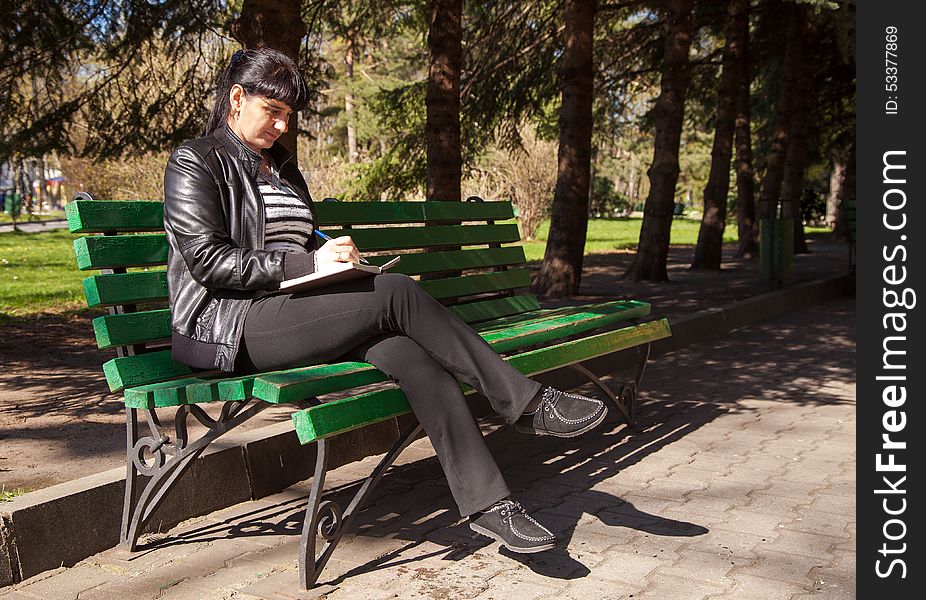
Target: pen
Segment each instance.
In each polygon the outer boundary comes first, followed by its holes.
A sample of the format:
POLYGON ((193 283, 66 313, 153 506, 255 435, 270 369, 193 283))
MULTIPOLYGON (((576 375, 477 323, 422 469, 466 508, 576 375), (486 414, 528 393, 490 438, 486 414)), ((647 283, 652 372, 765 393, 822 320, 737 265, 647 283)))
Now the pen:
MULTIPOLYGON (((331 241, 334 239, 329 236, 321 231, 317 229, 313 230, 318 236, 327 241, 331 241)), ((365 259, 361 257, 359 261, 363 264, 369 265, 370 263, 365 259)))

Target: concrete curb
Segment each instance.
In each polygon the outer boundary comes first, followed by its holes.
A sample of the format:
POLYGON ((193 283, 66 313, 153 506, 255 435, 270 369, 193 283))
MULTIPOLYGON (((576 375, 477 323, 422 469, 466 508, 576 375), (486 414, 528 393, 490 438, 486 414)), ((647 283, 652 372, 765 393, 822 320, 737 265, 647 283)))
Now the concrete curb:
MULTIPOLYGON (((11 585, 50 569, 71 565, 118 544, 125 479, 125 468, 119 468, 32 492, 0 506, 0 587, 11 585)), ((315 458, 315 446, 301 447, 294 433, 292 423, 286 421, 216 441, 184 475, 187 484, 175 489, 155 514, 148 531, 165 531, 182 521, 248 500, 269 496, 311 476, 315 458)), ((850 275, 841 275, 769 293, 671 321, 672 337, 653 343, 652 356, 658 356, 694 343, 718 338, 735 329, 775 317, 792 310, 842 296, 850 283, 850 275)), ((333 468, 388 450, 412 419, 408 416, 335 437, 329 467, 333 468)), ((633 367, 636 352, 629 351, 588 361, 584 365, 599 376, 633 367)), ((538 380, 571 388, 588 382, 569 368, 537 376, 538 380)), ((472 407, 477 416, 488 412, 487 401, 476 399, 472 407)))

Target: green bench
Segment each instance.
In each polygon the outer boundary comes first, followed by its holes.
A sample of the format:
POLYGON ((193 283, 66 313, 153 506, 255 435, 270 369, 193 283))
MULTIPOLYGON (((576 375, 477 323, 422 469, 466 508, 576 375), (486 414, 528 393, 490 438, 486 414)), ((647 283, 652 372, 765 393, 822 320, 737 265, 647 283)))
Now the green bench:
MULTIPOLYGON (((213 440, 272 405, 285 403, 294 406, 295 429, 301 444, 317 444, 316 464, 302 535, 299 577, 304 588, 311 587, 373 488, 401 451, 422 432, 419 424, 401 435, 345 509, 322 497, 330 450, 327 441, 338 434, 411 413, 403 393, 372 365, 355 362, 309 366, 242 377, 216 371, 196 371, 169 358, 170 326, 165 265, 168 253, 161 202, 96 200, 81 192, 65 209, 71 233, 83 234, 73 242, 79 270, 100 272, 84 278, 83 285, 89 307, 107 307, 108 314, 92 320, 98 347, 115 350, 116 356, 102 366, 111 391, 124 393, 127 434, 126 485, 120 542, 132 551, 157 506, 186 469, 213 440), (200 438, 190 441, 186 425, 190 414, 208 429, 200 438), (173 426, 161 424, 165 410, 175 410, 173 426), (316 397, 334 392, 344 396, 322 404, 316 397), (202 408, 208 403, 217 407, 212 416, 202 408), (316 554, 316 532, 325 542, 316 554)), ((568 367, 594 382, 632 426, 636 395, 652 342, 671 335, 666 319, 639 322, 651 309, 644 301, 624 300, 543 310, 529 288, 531 281, 522 247, 508 244, 519 241, 518 225, 506 221, 514 217, 510 202, 317 202, 317 219, 332 237, 348 232, 373 264, 380 264, 401 252, 403 260, 392 270, 421 277, 420 285, 473 327, 513 366, 529 376, 568 367), (632 348, 638 357, 635 375, 614 394, 581 362, 632 348)))

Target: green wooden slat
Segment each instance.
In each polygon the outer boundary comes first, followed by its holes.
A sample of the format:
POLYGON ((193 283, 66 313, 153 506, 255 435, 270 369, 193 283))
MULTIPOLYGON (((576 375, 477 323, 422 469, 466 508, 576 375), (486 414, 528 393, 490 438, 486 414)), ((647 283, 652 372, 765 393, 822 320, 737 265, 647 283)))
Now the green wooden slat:
POLYGON ((104 315, 93 320, 93 326, 98 345, 102 349, 166 339, 170 337, 170 311, 166 309, 153 310, 113 315, 104 315))
POLYGON ((143 266, 152 266, 166 264, 168 247, 165 234, 142 234, 138 235, 108 236, 88 236, 74 240, 74 247, 79 270, 143 266))
POLYGON ((564 365, 573 364, 664 338, 669 337, 671 333, 667 319, 660 319, 595 335, 542 348, 506 358, 511 365, 526 375, 534 375, 559 368, 564 365))
POLYGON ((195 369, 171 359, 169 350, 163 350, 135 356, 118 357, 104 363, 103 370, 111 391, 116 392, 129 388, 193 374, 195 369))
POLYGON ((634 318, 648 314, 651 308, 649 303, 632 300, 615 300, 609 302, 567 306, 532 311, 482 322, 474 325, 474 329, 484 336, 497 332, 508 331, 513 327, 517 327, 567 318, 580 318, 584 315, 591 314, 608 315, 617 312, 623 315, 625 310, 633 312, 623 318, 634 318), (646 309, 641 314, 637 314, 638 310, 646 309))
POLYGON ((346 362, 334 364, 308 367, 281 372, 261 375, 254 381, 253 396, 262 400, 273 403, 281 403, 310 398, 318 395, 384 381, 387 379, 386 375, 368 363, 356 362, 346 362))
POLYGON ((197 402, 188 398, 187 390, 191 384, 201 383, 203 379, 194 377, 176 380, 172 381, 170 387, 162 383, 145 385, 126 390, 125 397, 125 407, 143 409, 157 407, 168 407, 197 402))
POLYGON ((385 380, 386 376, 367 363, 347 362, 330 365, 323 365, 233 377, 228 377, 224 374, 176 379, 126 389, 124 395, 126 407, 134 408, 165 407, 219 401, 242 401, 253 397, 277 404, 295 400, 302 400, 318 394, 344 390, 385 380), (258 389, 258 394, 254 394, 255 380, 259 377, 263 379, 258 389))
POLYGON ((298 438, 303 445, 313 441, 355 429, 393 417, 410 412, 411 409, 402 390, 390 388, 326 403, 313 408, 295 412, 292 416, 298 438))
POLYGON ((217 401, 242 401, 252 398, 253 383, 257 374, 223 379, 224 373, 211 377, 196 377, 177 379, 126 389, 124 395, 125 405, 130 408, 144 408, 178 406, 182 404, 206 403, 217 401))
POLYGON ((514 215, 510 202, 493 202, 471 203, 431 201, 433 202, 315 202, 315 209, 318 222, 322 226, 356 224, 420 223, 425 222, 498 220, 511 219, 514 215))
POLYGON ((346 229, 324 228, 325 233, 333 237, 349 234, 361 251, 376 251, 432 247, 446 245, 471 245, 513 242, 520 240, 517 224, 502 224, 500 225, 471 225, 461 226, 457 225, 410 227, 387 227, 356 229, 346 229))
POLYGON ((458 297, 475 294, 521 288, 529 287, 531 283, 530 271, 525 269, 508 271, 467 275, 442 279, 429 280, 420 282, 420 286, 433 297, 438 298, 458 297))
POLYGON ((451 306, 447 307, 465 322, 469 323, 491 319, 525 312, 538 309, 540 304, 532 293, 523 295, 473 302, 465 304, 451 306))
POLYGON ((163 231, 163 203, 152 201, 101 201, 79 200, 68 203, 65 208, 70 233, 92 233, 122 231, 163 231))
POLYGON ((482 334, 483 338, 499 353, 509 352, 515 349, 551 340, 574 335, 623 321, 644 316, 650 313, 650 304, 634 301, 621 301, 607 307, 603 307, 593 310, 585 310, 554 318, 547 318, 531 320, 516 326, 511 326, 503 330, 482 334))
MULTIPOLYGON (((519 265, 525 262, 524 248, 520 246, 508 246, 499 248, 487 248, 432 252, 423 252, 402 254, 402 260, 389 271, 413 275, 446 271, 458 271, 468 269, 478 269, 504 266, 519 265)), ((372 264, 382 265, 396 255, 367 257, 372 264)))
MULTIPOLYGON (((300 443, 305 444, 410 412, 411 408, 400 389, 391 388, 386 390, 380 390, 324 404, 294 413, 292 417, 300 443)), ((563 343, 505 358, 514 367, 524 374, 530 376, 667 337, 670 333, 668 321, 664 319, 563 343)))
POLYGON ((86 277, 83 281, 84 292, 87 299, 88 306, 106 306, 130 304, 166 300, 168 295, 167 276, 166 271, 135 272, 119 274, 103 274, 86 277))

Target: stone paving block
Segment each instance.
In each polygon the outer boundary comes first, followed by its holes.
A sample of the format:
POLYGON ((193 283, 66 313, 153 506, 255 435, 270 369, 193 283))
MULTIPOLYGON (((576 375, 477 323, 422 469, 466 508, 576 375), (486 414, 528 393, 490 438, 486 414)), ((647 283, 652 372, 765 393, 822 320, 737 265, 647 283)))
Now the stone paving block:
POLYGON ((624 500, 611 495, 593 491, 571 492, 563 497, 560 502, 544 509, 548 513, 574 518, 578 521, 584 514, 595 514, 605 509, 613 509, 625 504, 624 500))
MULTIPOLYGON (((392 579, 386 588, 382 582, 379 587, 396 592, 403 598, 472 598, 490 588, 490 582, 501 572, 509 573, 521 566, 512 560, 503 560, 487 551, 474 553, 465 560, 446 560, 436 557, 428 558, 409 565, 407 571, 392 579)), ((529 574, 531 569, 524 568, 529 574)))
POLYGON ((783 523, 783 529, 800 532, 812 533, 837 537, 845 536, 845 528, 854 518, 847 515, 843 516, 812 510, 808 508, 801 508, 793 520, 783 523))
POLYGON ((561 597, 561 589, 557 586, 542 585, 535 582, 526 582, 521 580, 516 576, 509 578, 507 573, 503 573, 492 579, 492 587, 473 597, 474 600, 510 600, 514 598, 521 600, 538 600, 551 597, 561 597))
POLYGON ((766 487, 769 483, 770 478, 779 476, 766 470, 750 469, 732 469, 730 473, 716 478, 712 481, 712 485, 719 486, 726 484, 735 484, 750 489, 760 489, 766 487))
MULTIPOLYGON (((230 597, 228 592, 217 590, 210 590, 201 588, 190 584, 186 582, 182 582, 163 590, 156 596, 157 600, 226 600, 230 597)), ((237 600, 240 598, 251 599, 255 599, 255 596, 240 594, 236 592, 234 598, 237 600)))
POLYGON ((632 492, 634 497, 642 497, 654 499, 678 502, 688 494, 698 491, 702 491, 707 488, 696 482, 681 480, 681 479, 663 477, 654 479, 650 484, 632 492))
POLYGON ((339 587, 325 597, 325 600, 387 600, 400 597, 396 592, 383 590, 367 586, 349 585, 345 585, 339 587))
POLYGON ((814 558, 793 554, 779 552, 769 548, 761 551, 754 563, 748 566, 737 567, 733 574, 738 575, 758 576, 767 579, 777 580, 783 582, 789 582, 804 589, 811 589, 814 580, 811 574, 812 570, 828 564, 828 560, 814 558))
MULTIPOLYGON (((730 468, 718 469, 707 469, 701 468, 690 463, 684 463, 673 469, 664 476, 666 480, 689 483, 698 488, 704 489, 709 483, 718 478, 728 475, 730 472, 730 468)), ((657 478, 654 482, 659 480, 657 478)))
POLYGON ((655 573, 649 577, 649 584, 639 595, 635 594, 633 598, 660 600, 700 600, 708 597, 712 594, 723 592, 727 587, 721 582, 712 583, 659 573, 655 573))
POLYGON ((143 575, 134 577, 123 577, 116 581, 106 583, 81 593, 80 600, 111 600, 116 599, 147 600, 157 598, 160 592, 180 583, 186 578, 181 569, 175 568, 165 572, 147 573, 143 575))
POLYGON ((807 501, 817 494, 825 490, 826 484, 819 480, 790 481, 777 477, 767 485, 761 488, 763 494, 775 495, 807 501))
POLYGON ((323 598, 335 590, 336 586, 320 585, 310 590, 300 590, 298 583, 298 575, 291 572, 278 572, 247 586, 238 592, 242 594, 267 600, 311 600, 323 598))
POLYGON ((66 569, 62 568, 49 573, 39 575, 16 586, 19 593, 39 598, 54 598, 58 599, 77 598, 80 593, 107 582, 118 580, 118 575, 92 564, 80 564, 74 567, 66 569))
POLYGON ((760 512, 738 508, 733 508, 725 513, 722 521, 714 526, 715 529, 768 536, 774 535, 780 528, 782 522, 790 516, 777 513, 760 512))
MULTIPOLYGON (((569 586, 563 590, 558 590, 552 595, 544 597, 541 600, 629 600, 628 594, 633 594, 639 591, 638 587, 603 579, 596 578, 593 574, 583 577, 569 580, 569 586)), ((499 600, 510 600, 510 598, 504 598, 499 600)))
POLYGON ((603 530, 595 525, 601 526, 600 520, 593 523, 584 523, 576 528, 564 542, 568 545, 564 546, 568 552, 578 560, 589 567, 600 562, 603 556, 607 554, 608 550, 622 543, 622 537, 614 535, 614 527, 603 530))
POLYGON ((641 588, 645 587, 649 575, 660 566, 669 564, 671 560, 651 557, 622 549, 618 551, 611 551, 606 559, 596 567, 592 574, 597 578, 621 583, 633 587, 641 588))
POLYGON ((773 542, 772 549, 781 552, 792 553, 814 558, 832 559, 832 547, 841 542, 845 541, 845 537, 838 537, 791 531, 781 529, 773 542))
POLYGON ((268 576, 276 570, 292 570, 292 565, 288 563, 271 567, 264 563, 252 560, 248 554, 229 559, 223 568, 212 572, 199 574, 193 573, 181 585, 198 588, 202 590, 216 590, 230 594, 239 590, 268 576))
MULTIPOLYGON (((616 523, 610 520, 606 522, 601 520, 600 517, 594 517, 589 522, 584 522, 574 530, 581 541, 583 534, 579 534, 580 531, 586 532, 590 535, 602 538, 602 542, 612 541, 609 546, 619 548, 624 547, 631 542, 642 533, 635 526, 616 523)), ((572 548, 571 538, 567 537, 566 541, 569 543, 569 547, 572 548)))
MULTIPOLYGON (((637 555, 648 559, 652 558, 663 562, 672 562, 678 559, 678 552, 685 547, 694 538, 686 537, 671 537, 642 532, 627 543, 620 546, 619 550, 624 553, 637 555)), ((612 547, 612 551, 618 549, 612 547)))
POLYGON ((751 453, 746 455, 744 460, 735 466, 735 470, 760 471, 764 471, 770 475, 783 473, 789 461, 783 457, 775 455, 751 453))
MULTIPOLYGON (((406 547, 410 546, 413 542, 407 540, 355 535, 348 534, 343 537, 334 552, 334 556, 344 561, 357 565, 363 565, 377 560, 387 555, 396 554, 406 547)), ((319 544, 316 551, 320 551, 321 547, 319 544)))
POLYGON ((802 456, 797 460, 792 462, 786 467, 785 472, 779 477, 784 481, 793 481, 797 482, 806 481, 817 481, 824 483, 825 476, 831 473, 837 472, 843 470, 843 464, 841 460, 834 460, 830 461, 816 460, 802 456))
POLYGON ((5 600, 36 600, 36 597, 27 595, 24 594, 15 589, 11 589, 7 590, 0 590, 0 598, 3 598, 5 600))
POLYGON ((738 506, 742 507, 750 502, 750 498, 748 494, 752 491, 752 487, 728 483, 712 483, 707 489, 690 492, 680 499, 684 502, 685 510, 698 514, 712 515, 724 512, 738 506))
POLYGON ((85 563, 95 565, 123 577, 134 577, 140 574, 176 560, 181 560, 199 550, 197 544, 191 543, 160 547, 144 548, 137 552, 131 553, 120 547, 113 548, 86 559, 85 563))
MULTIPOLYGON (((252 501, 236 504, 210 514, 203 518, 204 522, 221 523, 238 522, 261 519, 265 519, 275 514, 295 512, 305 508, 308 496, 304 493, 282 495, 284 494, 279 494, 252 501)), ((296 488, 287 488, 295 492, 296 488)))
MULTIPOLYGON (((551 506, 563 502, 567 495, 576 492, 574 487, 569 486, 558 483, 555 477, 540 479, 532 482, 531 485, 519 491, 513 492, 513 496, 518 498, 522 503, 528 499, 543 502, 551 506)), ((592 490, 599 489, 593 486, 592 490)))
POLYGON ((788 497, 766 493, 766 490, 758 490, 750 493, 749 502, 741 508, 749 511, 771 513, 780 515, 783 522, 797 518, 799 510, 807 506, 811 499, 807 498, 799 499, 801 498, 788 497))
POLYGON ((792 596, 808 589, 787 582, 744 574, 734 574, 734 578, 737 587, 719 597, 732 600, 790 600, 792 596))
MULTIPOLYGON (((668 523, 677 522, 688 525, 682 528, 681 532, 688 536, 701 535, 711 530, 717 524, 723 521, 724 517, 724 513, 699 513, 686 510, 686 504, 679 507, 671 507, 659 514, 668 523)), ((673 529, 669 526, 667 533, 672 535, 673 529)), ((676 528, 674 532, 680 532, 676 528)))
POLYGON ((764 548, 772 546, 770 537, 754 534, 747 534, 719 529, 715 529, 703 536, 691 538, 685 546, 686 549, 699 551, 726 557, 737 564, 752 562, 764 548))
POLYGON ((740 468, 748 458, 744 456, 733 457, 729 456, 719 456, 711 452, 702 452, 692 457, 690 461, 685 465, 679 467, 679 469, 699 469, 715 475, 725 473, 734 468, 740 468))
POLYGON ((751 562, 745 559, 735 560, 723 553, 711 553, 689 548, 684 548, 678 551, 679 559, 675 562, 658 567, 656 573, 682 578, 698 580, 713 584, 717 584, 732 587, 733 581, 729 576, 735 566, 746 566, 751 562))
POLYGON ((825 567, 816 568, 811 571, 811 577, 814 582, 814 592, 826 595, 840 593, 844 598, 854 596, 856 581, 856 557, 855 552, 841 552, 835 552, 835 557, 831 564, 825 567))

